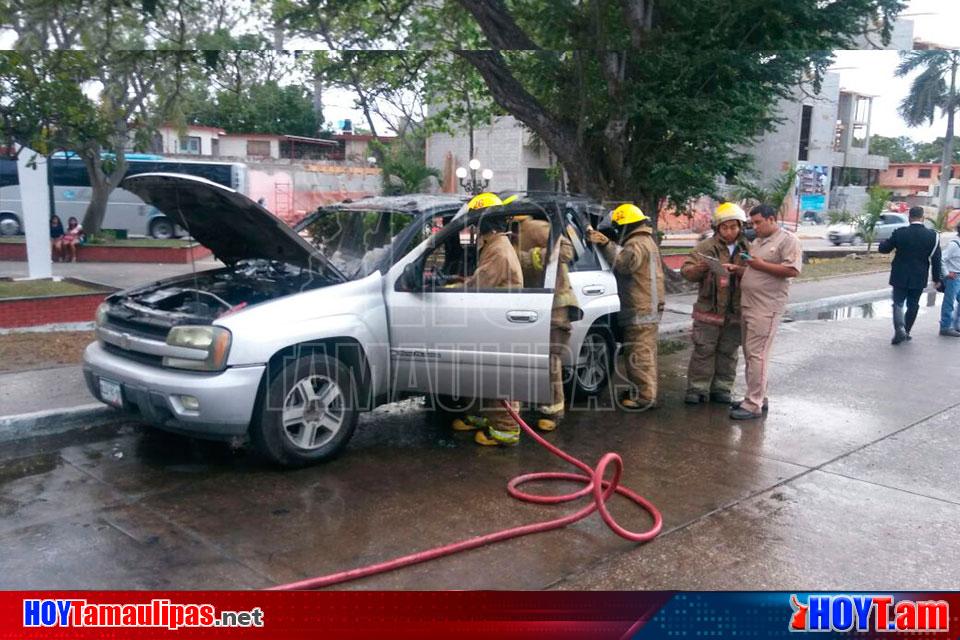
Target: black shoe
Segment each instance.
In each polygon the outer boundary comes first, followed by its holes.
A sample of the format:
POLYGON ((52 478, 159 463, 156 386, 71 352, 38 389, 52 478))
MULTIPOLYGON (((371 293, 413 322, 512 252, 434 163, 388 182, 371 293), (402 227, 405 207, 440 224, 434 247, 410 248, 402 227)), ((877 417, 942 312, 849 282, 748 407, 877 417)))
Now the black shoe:
MULTIPOLYGON (((730 402, 731 409, 740 409, 743 402, 743 400, 734 401, 730 402)), ((764 399, 761 409, 763 412, 767 412, 769 408, 769 403, 768 399, 764 399)))
POLYGON ((762 413, 754 413, 738 407, 736 408, 732 408, 729 414, 729 417, 734 420, 750 420, 762 418, 762 413))
POLYGON ((946 328, 944 329, 940 329, 939 335, 943 336, 952 337, 960 337, 960 332, 959 332, 952 328, 946 328))
POLYGON ((731 394, 728 392, 712 392, 710 395, 710 401, 714 403, 723 404, 732 404, 733 400, 731 394))
POLYGON ((687 392, 684 398, 685 404, 692 405, 696 405, 701 403, 706 399, 706 395, 699 392, 691 391, 693 392, 687 392))
POLYGON ((897 331, 891 342, 892 345, 897 345, 903 342, 911 339, 909 335, 905 332, 901 331, 897 331))

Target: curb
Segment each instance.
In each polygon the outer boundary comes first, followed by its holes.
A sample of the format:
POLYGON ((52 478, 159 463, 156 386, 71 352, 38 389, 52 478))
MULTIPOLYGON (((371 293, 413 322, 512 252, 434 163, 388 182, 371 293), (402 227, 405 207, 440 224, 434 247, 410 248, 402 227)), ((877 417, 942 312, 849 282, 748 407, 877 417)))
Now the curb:
MULTIPOLYGON (((890 297, 890 288, 888 288, 841 295, 802 302, 788 304, 783 315, 788 317, 792 313, 797 314, 817 310, 821 310, 870 303, 890 297)), ((692 331, 692 321, 688 318, 682 321, 673 321, 659 324, 658 338, 669 338, 684 337, 692 331)), ((673 308, 672 313, 682 313, 673 308)))
POLYGON ((122 413, 99 403, 64 409, 54 409, 22 414, 0 417, 0 442, 4 442, 38 436, 53 435, 86 427, 97 426, 124 418, 122 413))

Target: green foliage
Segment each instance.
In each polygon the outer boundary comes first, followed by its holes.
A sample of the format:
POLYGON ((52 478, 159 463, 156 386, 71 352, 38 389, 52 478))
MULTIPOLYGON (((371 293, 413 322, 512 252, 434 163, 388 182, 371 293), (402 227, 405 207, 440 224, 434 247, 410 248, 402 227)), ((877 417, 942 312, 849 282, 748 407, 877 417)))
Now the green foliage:
POLYGON ((371 145, 379 156, 383 179, 383 195, 398 195, 422 192, 426 187, 427 180, 431 177, 440 178, 440 172, 425 165, 422 150, 411 152, 406 146, 399 144, 385 145, 374 140, 371 145))
MULTIPOLYGON (((945 141, 943 137, 939 137, 931 142, 919 142, 915 144, 913 160, 917 162, 938 163, 942 161, 944 152, 945 141)), ((953 153, 953 163, 960 163, 960 147, 955 147, 953 153)))
POLYGON ((848 210, 843 210, 832 209, 827 212, 827 217, 828 223, 832 225, 849 224, 854 221, 854 217, 848 210))
POLYGON ((915 160, 915 151, 920 145, 904 135, 894 138, 873 134, 870 139, 869 147, 871 154, 889 157, 890 163, 900 163, 911 162, 915 160))
POLYGON ((744 179, 739 180, 734 186, 731 194, 734 199, 742 202, 746 202, 751 206, 763 203, 767 203, 777 207, 778 211, 782 211, 795 186, 798 173, 797 167, 791 164, 791 167, 772 180, 769 184, 763 185, 744 179))
POLYGON ((250 133, 283 134, 315 137, 318 133, 319 125, 313 106, 311 93, 301 85, 280 86, 275 80, 248 87, 239 94, 229 90, 221 90, 211 99, 195 102, 185 115, 186 123, 218 127, 232 133, 250 133))
POLYGON ((867 189, 869 198, 864 208, 864 214, 858 217, 855 222, 857 231, 867 243, 867 251, 871 251, 876 235, 876 226, 880 223, 882 216, 887 210, 887 206, 892 192, 876 185, 867 189))

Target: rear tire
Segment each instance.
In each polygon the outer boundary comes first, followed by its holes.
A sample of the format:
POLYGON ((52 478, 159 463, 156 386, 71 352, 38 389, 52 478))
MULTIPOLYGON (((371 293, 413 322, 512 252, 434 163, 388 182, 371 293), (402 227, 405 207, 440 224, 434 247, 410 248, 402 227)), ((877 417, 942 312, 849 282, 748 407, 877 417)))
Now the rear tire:
POLYGON ((582 365, 573 367, 572 380, 568 387, 572 393, 573 398, 596 396, 608 383, 612 374, 615 354, 615 348, 613 336, 605 326, 595 325, 588 331, 580 348, 578 362, 583 361, 582 365))
POLYGON ((359 415, 357 387, 354 376, 344 363, 321 352, 305 353, 273 372, 266 384, 261 412, 251 428, 251 440, 258 453, 269 461, 285 467, 298 467, 332 459, 344 448, 354 432, 359 415))
POLYGON ((160 217, 153 220, 150 224, 149 232, 152 238, 164 240, 171 239, 175 236, 173 223, 167 218, 163 217, 160 217))
POLYGON ((9 213, 0 214, 0 236, 14 236, 22 234, 22 227, 19 220, 16 215, 9 213))

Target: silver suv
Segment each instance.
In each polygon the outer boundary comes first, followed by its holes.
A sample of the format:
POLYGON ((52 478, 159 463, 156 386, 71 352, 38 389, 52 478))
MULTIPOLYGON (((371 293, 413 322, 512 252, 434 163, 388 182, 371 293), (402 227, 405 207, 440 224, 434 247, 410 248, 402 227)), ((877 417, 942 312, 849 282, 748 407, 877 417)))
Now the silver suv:
POLYGON ((549 401, 548 349, 550 313, 557 268, 555 256, 546 264, 544 286, 513 291, 446 288, 445 276, 469 274, 476 265, 476 226, 481 216, 531 215, 551 221, 553 234, 570 233, 579 253, 570 278, 586 316, 574 325, 567 363, 575 396, 599 392, 608 380, 615 343, 615 315, 619 308, 615 281, 605 261, 582 238, 587 221, 582 198, 528 198, 490 210, 467 211, 462 199, 448 196, 373 198, 323 208, 292 230, 257 204, 233 190, 201 178, 172 174, 146 174, 128 178, 123 186, 177 222, 226 266, 162 281, 110 296, 96 313, 96 340, 84 352, 84 373, 89 390, 103 402, 138 415, 158 427, 200 437, 250 440, 263 455, 280 464, 299 465, 327 459, 342 449, 352 434, 360 412, 411 394, 458 397, 500 397, 534 403, 549 401))

